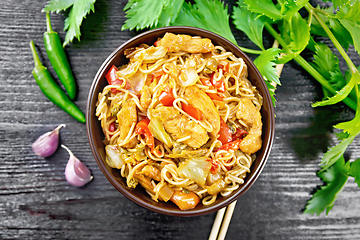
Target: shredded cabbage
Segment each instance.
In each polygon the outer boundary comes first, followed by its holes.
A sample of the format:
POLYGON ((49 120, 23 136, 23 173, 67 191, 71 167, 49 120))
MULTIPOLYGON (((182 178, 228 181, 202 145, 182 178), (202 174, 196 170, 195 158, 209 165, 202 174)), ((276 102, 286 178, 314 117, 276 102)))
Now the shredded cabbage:
POLYGON ((202 158, 198 157, 200 158, 192 158, 180 163, 179 167, 177 168, 177 172, 183 177, 188 178, 196 182, 198 185, 203 186, 205 185, 205 182, 210 170, 212 165, 211 161, 207 161, 207 159, 206 158, 202 158))

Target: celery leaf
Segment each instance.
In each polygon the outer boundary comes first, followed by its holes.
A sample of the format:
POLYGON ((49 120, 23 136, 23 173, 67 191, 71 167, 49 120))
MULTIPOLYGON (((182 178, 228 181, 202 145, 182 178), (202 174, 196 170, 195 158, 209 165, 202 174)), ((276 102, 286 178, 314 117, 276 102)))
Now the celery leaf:
POLYGON ((350 168, 348 172, 348 175, 354 177, 355 179, 356 184, 357 182, 359 189, 360 187, 360 158, 350 163, 350 168))
MULTIPOLYGON (((330 84, 334 89, 339 90, 343 88, 346 85, 346 81, 340 69, 338 56, 334 55, 331 50, 327 45, 323 44, 316 44, 315 49, 314 60, 312 65, 330 84)), ((325 88, 323 88, 324 96, 332 96, 332 94, 325 88)))
MULTIPOLYGON (((348 2, 352 3, 357 0, 329 0, 332 2, 335 9, 338 7, 341 7, 343 5, 348 3, 348 2)), ((322 0, 325 2, 330 1, 328 0, 322 0)))
POLYGON ((270 48, 265 51, 262 52, 254 61, 254 63, 264 78, 265 82, 269 89, 273 104, 275 107, 274 89, 276 88, 272 85, 275 83, 281 85, 280 80, 279 82, 279 77, 276 73, 276 69, 273 67, 277 64, 275 62, 279 56, 280 49, 276 48, 270 48))
POLYGON ((313 60, 314 66, 314 67, 318 72, 322 74, 324 78, 329 79, 331 76, 330 72, 339 72, 340 70, 338 57, 334 54, 332 52, 330 48, 325 44, 317 44, 315 47, 314 62, 313 60))
POLYGON ((301 16, 298 12, 292 16, 292 17, 290 21, 290 33, 291 41, 289 46, 292 50, 296 52, 300 52, 305 49, 309 41, 310 37, 310 28, 307 23, 301 16))
POLYGON ((280 12, 284 19, 288 20, 289 21, 295 13, 296 13, 310 0, 285 0, 281 5, 281 7, 280 12))
POLYGON ((354 47, 357 52, 360 53, 360 24, 359 24, 356 22, 351 21, 346 19, 339 19, 339 20, 343 26, 347 29, 350 34, 352 38, 354 47))
POLYGON ((231 31, 230 27, 228 10, 228 6, 223 3, 219 0, 195 0, 195 4, 191 6, 191 3, 184 3, 182 8, 175 21, 173 25, 178 25, 197 27, 214 32, 226 38, 230 41, 236 44, 236 40, 231 31))
POLYGON ((347 1, 347 3, 340 6, 335 16, 335 18, 342 19, 346 19, 352 21, 360 21, 360 13, 359 15, 360 9, 360 3, 359 1, 355 1, 352 3, 349 1, 347 1))
POLYGON ((277 84, 281 85, 280 80, 279 82, 279 77, 276 73, 276 69, 273 67, 276 65, 274 61, 279 57, 279 53, 281 50, 277 48, 270 48, 260 54, 254 61, 254 63, 260 72, 266 79, 266 80, 270 82, 274 82, 277 84))
POLYGON ((54 12, 58 13, 67 9, 73 5, 76 0, 52 0, 50 1, 49 1, 42 11, 45 12, 54 12))
POLYGON ((276 20, 281 19, 281 15, 280 11, 271 0, 244 0, 244 3, 248 6, 248 10, 249 10, 260 15, 265 15, 274 20, 276 20))
POLYGON ((332 165, 339 159, 341 158, 349 145, 351 144, 355 137, 354 135, 349 135, 348 137, 343 139, 340 143, 329 149, 324 155, 322 159, 320 164, 322 169, 320 170, 323 171, 327 169, 332 165))
POLYGON ((339 91, 333 96, 325 100, 318 102, 312 104, 312 107, 322 106, 335 104, 341 101, 347 97, 355 86, 355 84, 360 83, 360 76, 359 72, 357 72, 353 74, 349 82, 339 91))
POLYGON ((64 31, 67 31, 63 45, 64 46, 71 42, 72 42, 75 37, 79 40, 81 35, 80 31, 80 27, 83 20, 90 11, 95 11, 94 6, 94 4, 96 0, 75 0, 75 1, 70 11, 69 16, 65 19, 64 26, 64 31))
POLYGON ((332 32, 341 45, 347 50, 348 50, 350 44, 353 45, 352 37, 351 36, 348 30, 336 19, 329 19, 329 25, 332 32))
POLYGON ((339 160, 332 166, 325 171, 316 174, 327 184, 322 186, 313 194, 312 198, 308 201, 304 211, 305 214, 315 214, 319 215, 326 210, 326 216, 332 208, 336 200, 340 194, 344 187, 348 179, 347 173, 350 165, 348 161, 346 164, 344 158, 342 155, 339 160))
POLYGON ((158 23, 156 27, 163 27, 168 26, 175 21, 180 11, 183 4, 184 0, 179 0, 175 1, 171 1, 166 5, 164 5, 164 7, 158 20, 158 23))
POLYGON ((240 0, 237 2, 238 6, 233 8, 233 13, 232 18, 234 19, 233 23, 235 24, 236 28, 242 31, 248 36, 251 41, 257 45, 260 49, 265 50, 263 44, 263 31, 265 23, 267 19, 265 16, 262 16, 257 18, 257 14, 253 13, 245 8, 244 0, 240 0))
POLYGON ((138 30, 157 26, 159 22, 159 19, 161 19, 161 24, 165 24, 170 21, 175 19, 179 10, 179 4, 174 2, 184 2, 182 1, 160 0, 156 1, 138 0, 131 0, 125 5, 124 11, 126 11, 126 15, 127 19, 122 27, 122 30, 128 29, 131 30, 135 29, 138 30), (166 19, 170 16, 166 16, 165 14, 171 14, 170 19, 166 19), (162 18, 161 17, 164 8, 165 12, 162 18))
POLYGON ((355 117, 351 120, 346 122, 342 122, 335 125, 334 127, 340 129, 341 129, 345 132, 351 135, 358 135, 360 132, 360 113, 359 113, 355 115, 355 117))

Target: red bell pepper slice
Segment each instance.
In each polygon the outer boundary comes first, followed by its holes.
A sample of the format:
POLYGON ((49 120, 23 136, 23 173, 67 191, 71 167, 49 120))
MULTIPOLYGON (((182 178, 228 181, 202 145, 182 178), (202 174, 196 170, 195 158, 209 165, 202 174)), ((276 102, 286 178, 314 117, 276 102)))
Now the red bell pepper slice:
POLYGON ((232 136, 232 141, 239 139, 243 139, 248 133, 247 131, 237 128, 236 131, 232 136))
POLYGON ((229 62, 223 63, 225 62, 221 62, 218 66, 218 69, 222 69, 223 70, 225 74, 230 72, 230 64, 229 62))
POLYGON ((223 145, 227 143, 232 141, 232 133, 230 129, 221 117, 220 119, 220 127, 218 140, 220 140, 221 141, 223 145))
POLYGON ((147 145, 149 146, 153 154, 156 150, 157 155, 162 154, 157 150, 155 148, 154 138, 148 126, 148 125, 150 121, 148 118, 145 118, 137 123, 135 130, 135 134, 140 135, 144 135, 146 144, 147 145))
MULTIPOLYGON (((120 80, 117 75, 116 73, 118 70, 118 69, 114 64, 110 69, 105 76, 110 86, 111 85, 121 85, 123 84, 123 80, 120 80)), ((111 92, 115 94, 121 92, 117 89, 112 87, 111 92)), ((125 86, 125 89, 129 89, 131 87, 128 82, 127 82, 125 86)))
POLYGON ((222 101, 224 98, 224 96, 219 95, 221 94, 213 93, 205 93, 213 100, 222 101))
MULTIPOLYGON (((222 101, 224 97, 216 93, 205 93, 213 100, 222 101)), ((213 85, 208 78, 202 78, 200 79, 203 85, 206 86, 210 87, 210 89, 213 89, 214 87, 213 85)), ((224 88, 225 90, 225 85, 224 88)))
POLYGON ((215 75, 214 73, 210 74, 211 82, 211 83, 218 91, 223 92, 227 89, 225 89, 225 84, 223 79, 221 79, 217 81, 214 79, 214 75, 215 75))
POLYGON ((201 81, 204 86, 212 87, 212 84, 208 78, 200 78, 201 81))
POLYGON ((166 86, 163 92, 160 94, 159 99, 161 103, 165 106, 173 106, 173 102, 175 99, 174 95, 173 97, 172 89, 167 86, 166 86))
POLYGON ((213 159, 207 159, 208 162, 209 160, 212 164, 211 168, 210 169, 210 173, 215 174, 219 171, 219 162, 213 159))
POLYGON ((233 141, 225 144, 221 146, 218 150, 222 150, 231 151, 229 150, 235 151, 239 149, 240 148, 240 144, 242 140, 243 139, 240 139, 233 141))
POLYGON ((202 120, 204 117, 203 113, 202 112, 202 111, 197 108, 190 106, 182 102, 181 104, 182 106, 183 111, 185 112, 197 120, 202 120))
POLYGON ((161 77, 164 73, 164 71, 161 71, 157 72, 153 72, 152 75, 151 83, 156 79, 161 77))

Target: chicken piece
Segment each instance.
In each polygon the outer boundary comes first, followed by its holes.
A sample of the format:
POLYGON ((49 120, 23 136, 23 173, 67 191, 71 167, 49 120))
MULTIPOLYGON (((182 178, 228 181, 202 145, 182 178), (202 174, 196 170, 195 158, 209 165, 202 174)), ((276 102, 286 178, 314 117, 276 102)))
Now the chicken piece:
POLYGON ((207 132, 204 128, 194 121, 188 118, 187 116, 181 114, 176 117, 172 119, 168 120, 164 122, 163 123, 165 129, 175 140, 181 139, 185 137, 190 136, 190 138, 183 141, 182 142, 187 145, 193 148, 198 148, 205 144, 208 140, 209 138, 207 132))
POLYGON ((188 102, 189 105, 199 109, 200 110, 201 110, 204 115, 205 119, 213 126, 213 131, 209 133, 211 137, 216 137, 219 132, 220 128, 220 116, 217 109, 214 104, 210 97, 204 92, 200 90, 196 87, 195 86, 191 86, 186 88, 184 95, 184 99, 188 102))
MULTIPOLYGON (((134 101, 130 100, 128 100, 123 106, 122 108, 117 115, 117 119, 119 124, 120 132, 120 133, 119 139, 121 143, 127 136, 128 135, 132 125, 137 123, 137 114, 136 105, 134 101)), ((133 139, 128 143, 125 144, 121 147, 127 148, 131 148, 135 147, 137 143, 137 139, 133 139)))
POLYGON ((173 107, 161 106, 153 110, 152 115, 160 118, 161 121, 164 122, 170 119, 172 119, 178 116, 180 113, 177 109, 173 107))
POLYGON ((160 181, 161 179, 161 174, 159 169, 151 165, 145 165, 141 171, 141 173, 148 177, 157 181, 160 181))
POLYGON ((249 98, 242 98, 239 102, 238 106, 238 110, 236 113, 236 117, 240 120, 244 122, 248 127, 247 132, 248 130, 248 135, 241 141, 240 146, 240 150, 248 154, 252 154, 256 152, 260 149, 262 145, 262 141, 261 137, 262 133, 262 124, 260 111, 256 109, 256 108, 249 98))
POLYGON ((215 48, 210 39, 204 38, 193 38, 189 35, 184 35, 182 34, 176 35, 172 33, 166 33, 163 38, 159 40, 157 46, 163 46, 167 48, 169 53, 170 52, 174 52, 183 51, 190 53, 205 53, 210 52, 215 49, 215 48))
MULTIPOLYGON (((155 195, 154 187, 151 183, 150 179, 144 175, 138 172, 137 171, 134 175, 134 177, 141 185, 143 187, 149 192, 154 195, 155 195)), ((173 188, 172 190, 166 183, 159 191, 159 199, 166 202, 171 198, 174 192, 173 188)), ((153 199, 156 200, 157 202, 157 199, 153 199)))
POLYGON ((141 108, 142 106, 145 109, 147 109, 149 106, 151 102, 151 93, 148 86, 146 85, 142 88, 141 92, 140 101, 141 108))

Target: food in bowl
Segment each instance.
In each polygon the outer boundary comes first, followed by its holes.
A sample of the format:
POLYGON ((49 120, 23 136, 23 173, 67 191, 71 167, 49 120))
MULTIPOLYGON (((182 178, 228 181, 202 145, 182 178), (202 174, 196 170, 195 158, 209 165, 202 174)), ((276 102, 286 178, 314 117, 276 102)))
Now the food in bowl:
POLYGON ((126 49, 124 55, 129 59, 129 63, 122 66, 112 66, 105 76, 109 84, 99 93, 96 112, 105 136, 106 163, 111 167, 119 170, 122 177, 126 178, 127 186, 133 188, 141 185, 154 201, 172 201, 182 210, 193 209, 200 201, 205 205, 210 205, 216 202, 218 195, 227 196, 237 189, 244 181, 258 150, 262 147, 262 118, 260 112, 263 97, 247 78, 247 66, 242 58, 237 57, 220 46, 214 46, 210 39, 180 34, 167 33, 152 45, 142 44, 138 47, 126 49))

